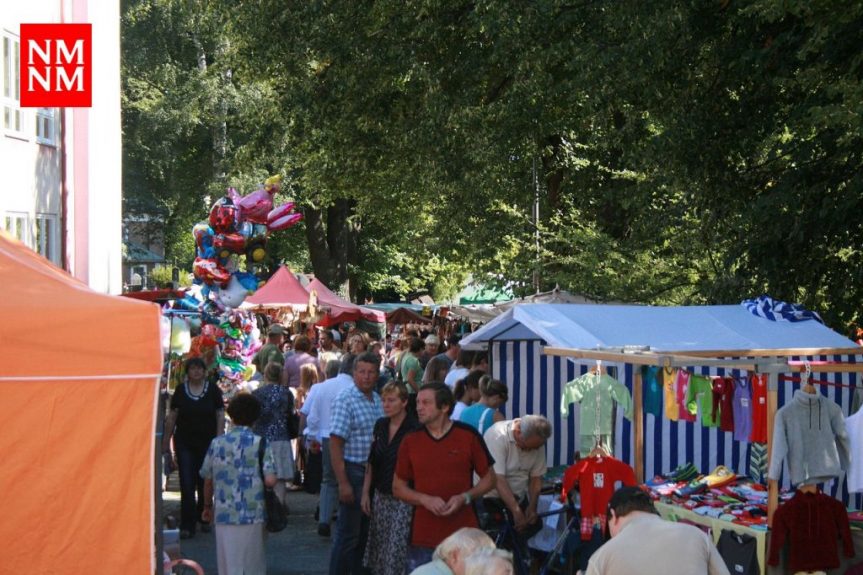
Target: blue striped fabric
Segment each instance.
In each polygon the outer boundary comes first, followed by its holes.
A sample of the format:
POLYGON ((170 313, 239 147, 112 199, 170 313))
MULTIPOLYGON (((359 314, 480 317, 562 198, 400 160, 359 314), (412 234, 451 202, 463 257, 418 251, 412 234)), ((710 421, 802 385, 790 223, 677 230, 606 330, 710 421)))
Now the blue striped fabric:
POLYGON ((791 304, 774 299, 767 295, 763 295, 756 298, 745 300, 741 303, 752 313, 757 316, 773 321, 783 321, 796 322, 814 320, 824 324, 818 313, 807 310, 802 306, 798 304, 791 304))
MULTIPOLYGON (((570 464, 579 445, 578 428, 579 405, 574 404, 567 418, 561 418, 560 399, 565 383, 587 372, 593 363, 578 364, 560 357, 541 355, 541 343, 529 341, 494 342, 491 349, 492 375, 508 384, 511 397, 504 408, 507 419, 531 413, 542 414, 550 419, 555 432, 547 447, 547 459, 550 465, 570 464)), ((692 462, 705 474, 719 465, 725 465, 739 474, 749 475, 749 442, 735 442, 730 434, 715 428, 705 428, 698 422, 674 422, 648 414, 643 414, 645 478, 668 472, 685 463, 692 462)), ((616 457, 634 466, 633 424, 622 416, 621 410, 616 410, 614 448, 616 457)), ((863 494, 848 495, 846 480, 842 477, 823 486, 824 491, 859 509, 863 504, 863 494)), ((840 405, 847 417, 853 400, 853 388, 820 386, 819 391, 840 405)), ((604 363, 632 393, 636 366, 604 363)), ((856 385, 859 377, 852 373, 818 374, 816 378, 847 385, 856 385)), ((779 382, 778 405, 783 406, 801 384, 789 382, 779 382)), ((717 375, 742 376, 744 372, 719 368, 696 367, 689 370, 706 376, 717 375)), ((810 360, 856 362, 857 356, 821 356, 810 360)), ((787 472, 780 481, 783 486, 788 488, 787 472)))

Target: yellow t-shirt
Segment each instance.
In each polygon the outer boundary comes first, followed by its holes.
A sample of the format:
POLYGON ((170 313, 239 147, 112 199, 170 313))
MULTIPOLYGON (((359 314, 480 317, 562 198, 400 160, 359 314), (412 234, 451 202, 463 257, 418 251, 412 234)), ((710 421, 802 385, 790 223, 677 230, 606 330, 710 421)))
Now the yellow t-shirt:
POLYGON ((679 407, 675 387, 677 369, 671 369, 663 368, 661 373, 663 382, 664 394, 665 414, 668 419, 672 421, 678 421, 679 417, 679 407))

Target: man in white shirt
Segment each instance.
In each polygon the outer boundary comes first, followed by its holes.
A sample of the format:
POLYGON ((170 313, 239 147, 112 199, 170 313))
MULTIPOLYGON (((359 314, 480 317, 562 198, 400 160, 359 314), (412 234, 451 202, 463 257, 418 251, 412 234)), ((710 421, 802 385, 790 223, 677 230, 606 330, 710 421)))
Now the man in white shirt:
POLYGON ((340 371, 336 377, 312 386, 301 410, 306 422, 306 435, 313 450, 318 443, 321 447, 322 461, 322 478, 319 503, 319 517, 318 534, 326 537, 330 535, 332 515, 338 503, 338 484, 330 460, 330 430, 332 406, 336 396, 343 390, 355 386, 352 375, 355 356, 351 354, 346 354, 342 357, 340 371))
POLYGON ((473 350, 460 349, 458 355, 453 365, 447 375, 444 381, 452 390, 458 381, 464 378, 469 373, 469 369, 473 361, 475 353, 473 350))

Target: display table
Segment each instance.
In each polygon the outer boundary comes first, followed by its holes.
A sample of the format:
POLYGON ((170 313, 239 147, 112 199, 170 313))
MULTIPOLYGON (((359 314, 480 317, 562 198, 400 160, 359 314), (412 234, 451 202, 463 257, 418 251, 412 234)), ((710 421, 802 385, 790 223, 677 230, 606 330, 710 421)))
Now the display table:
POLYGON ((675 521, 684 520, 710 528, 714 543, 718 543, 719 538, 723 529, 755 537, 757 548, 757 556, 761 574, 766 575, 767 571, 766 566, 767 531, 756 529, 711 517, 700 515, 686 508, 660 502, 655 502, 655 506, 663 518, 675 521))

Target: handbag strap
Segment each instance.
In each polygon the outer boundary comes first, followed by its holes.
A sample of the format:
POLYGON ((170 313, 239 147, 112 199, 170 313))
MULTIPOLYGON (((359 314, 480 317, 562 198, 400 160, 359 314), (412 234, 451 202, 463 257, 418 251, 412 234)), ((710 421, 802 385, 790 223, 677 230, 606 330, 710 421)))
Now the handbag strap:
POLYGON ((265 437, 261 436, 260 439, 258 451, 259 473, 260 476, 265 488, 263 468, 263 461, 265 449, 265 445, 266 441, 265 437))

